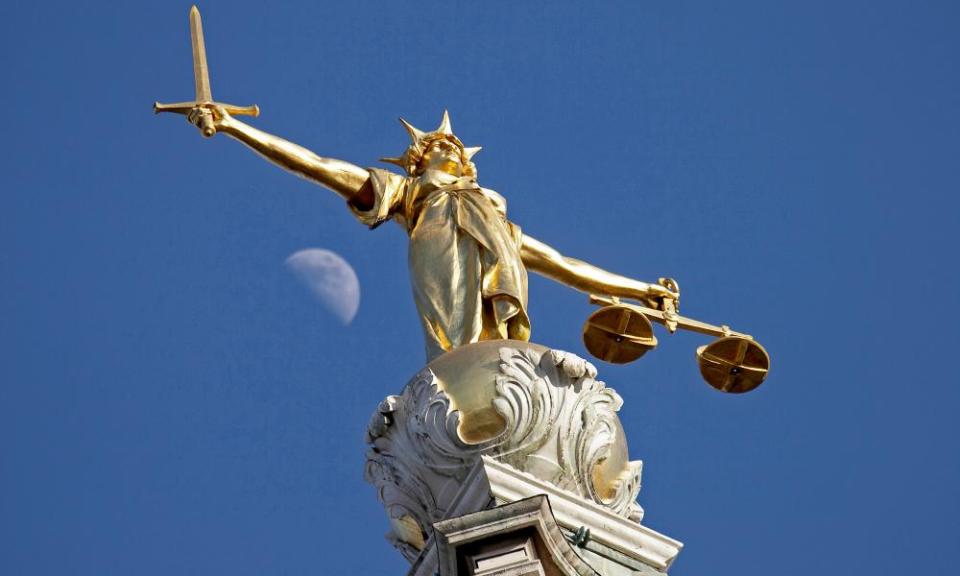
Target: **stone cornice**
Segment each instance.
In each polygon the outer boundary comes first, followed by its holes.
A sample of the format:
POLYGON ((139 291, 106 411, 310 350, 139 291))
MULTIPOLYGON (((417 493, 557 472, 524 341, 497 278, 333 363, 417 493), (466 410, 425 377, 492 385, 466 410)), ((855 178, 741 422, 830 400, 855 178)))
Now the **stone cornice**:
POLYGON ((482 460, 491 493, 498 503, 512 502, 540 494, 548 495, 554 516, 558 524, 570 530, 585 526, 590 529, 591 539, 662 570, 667 569, 682 549, 682 543, 621 516, 603 507, 488 457, 484 456, 482 460))

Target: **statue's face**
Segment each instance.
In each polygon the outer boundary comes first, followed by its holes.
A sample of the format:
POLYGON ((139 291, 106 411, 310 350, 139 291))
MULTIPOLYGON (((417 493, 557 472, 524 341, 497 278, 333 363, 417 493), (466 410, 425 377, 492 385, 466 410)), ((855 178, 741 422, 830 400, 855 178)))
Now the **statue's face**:
POLYGON ((463 170, 461 151, 457 145, 446 140, 437 140, 432 142, 423 155, 420 162, 421 168, 425 170, 430 169, 439 170, 455 176, 462 176, 463 170))

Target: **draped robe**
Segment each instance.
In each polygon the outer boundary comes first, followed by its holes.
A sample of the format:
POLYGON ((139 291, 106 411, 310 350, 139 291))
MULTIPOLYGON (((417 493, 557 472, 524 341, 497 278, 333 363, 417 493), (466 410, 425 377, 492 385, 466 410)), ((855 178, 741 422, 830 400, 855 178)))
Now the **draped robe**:
POLYGON ((506 219, 506 202, 498 193, 480 187, 473 177, 458 177, 436 170, 427 170, 421 176, 407 177, 372 167, 369 171, 374 197, 374 205, 365 211, 350 205, 352 211, 361 222, 373 228, 391 218, 406 229, 409 237, 408 260, 414 297, 424 333, 428 360, 454 348, 477 341, 509 338, 527 341, 531 332, 527 311, 527 274, 520 257, 521 229, 506 219))

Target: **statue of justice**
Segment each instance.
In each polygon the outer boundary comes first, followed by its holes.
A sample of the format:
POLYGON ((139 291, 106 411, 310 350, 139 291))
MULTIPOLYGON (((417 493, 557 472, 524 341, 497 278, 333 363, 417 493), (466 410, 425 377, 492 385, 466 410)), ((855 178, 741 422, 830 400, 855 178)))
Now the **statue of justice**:
POLYGON ((479 184, 473 159, 480 147, 467 147, 453 131, 449 114, 444 110, 438 129, 424 132, 401 118, 411 142, 401 156, 380 159, 402 168, 402 174, 379 168, 364 168, 342 160, 325 157, 236 119, 238 115, 258 116, 259 108, 216 103, 212 98, 199 11, 194 6, 190 14, 196 95, 195 102, 153 105, 156 112, 180 112, 207 137, 220 133, 239 141, 270 162, 338 194, 358 221, 373 228, 391 219, 405 229, 409 239, 409 268, 413 293, 430 360, 456 348, 480 341, 507 339, 528 341, 532 330, 527 311, 528 295, 527 272, 534 272, 590 295, 593 303, 603 305, 588 321, 583 334, 588 351, 602 359, 617 363, 633 361, 657 344, 649 320, 664 324, 671 333, 679 327, 720 337, 716 342, 697 351, 702 373, 711 385, 725 392, 743 392, 760 385, 770 365, 766 352, 748 335, 678 316, 679 288, 671 278, 645 283, 561 254, 508 219, 505 198, 479 184))

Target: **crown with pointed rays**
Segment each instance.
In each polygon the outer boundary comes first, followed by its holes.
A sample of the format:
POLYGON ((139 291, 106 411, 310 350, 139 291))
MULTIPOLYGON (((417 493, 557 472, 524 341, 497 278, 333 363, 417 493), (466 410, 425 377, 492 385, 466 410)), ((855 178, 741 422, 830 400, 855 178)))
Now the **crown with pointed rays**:
POLYGON ((381 161, 397 165, 403 168, 410 175, 416 175, 423 155, 432 143, 442 139, 454 144, 460 149, 464 175, 471 176, 476 176, 476 168, 471 159, 476 153, 480 151, 482 147, 465 147, 461 141, 453 134, 448 112, 444 110, 440 125, 435 131, 425 132, 418 129, 404 119, 399 119, 407 131, 412 141, 402 156, 380 158, 381 161))

